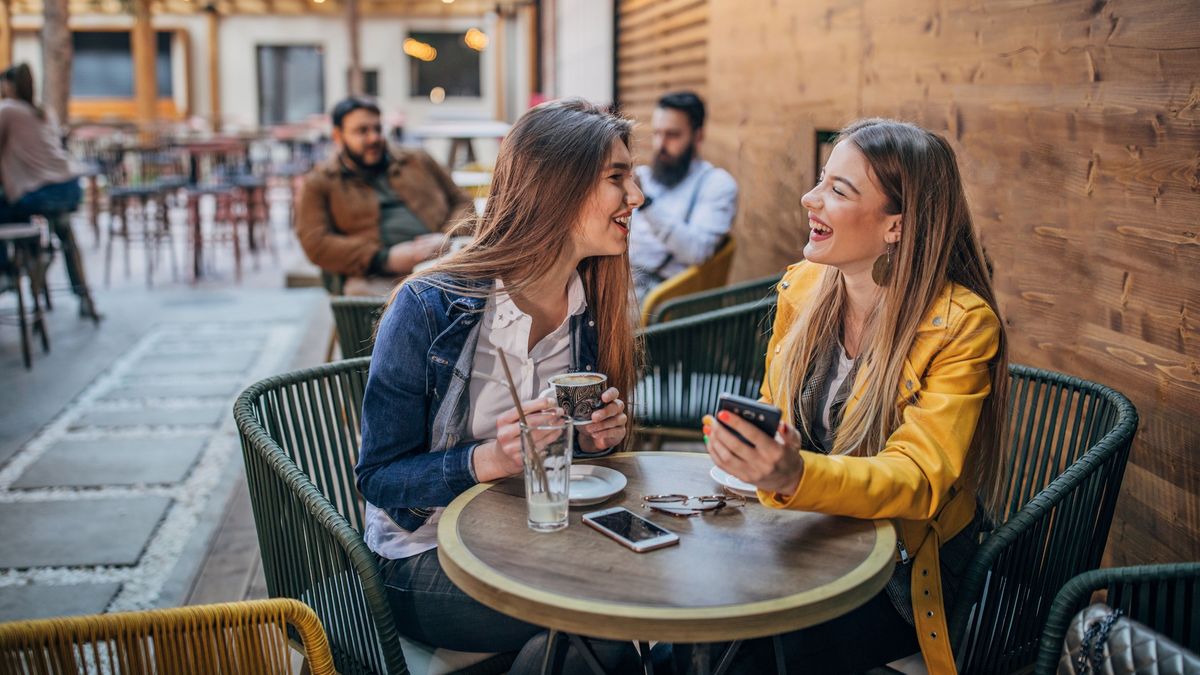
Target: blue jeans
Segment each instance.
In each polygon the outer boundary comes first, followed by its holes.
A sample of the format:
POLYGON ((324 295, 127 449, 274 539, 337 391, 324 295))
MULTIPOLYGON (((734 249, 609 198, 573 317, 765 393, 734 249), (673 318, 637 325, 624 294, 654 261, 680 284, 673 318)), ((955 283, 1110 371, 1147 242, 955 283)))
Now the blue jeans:
MULTIPOLYGON (((82 191, 76 179, 65 182, 43 186, 23 196, 14 204, 9 204, 0 191, 0 223, 27 222, 32 215, 40 215, 47 218, 56 237, 59 241, 69 279, 74 293, 81 298, 87 298, 89 294, 80 254, 71 228, 70 215, 78 206, 82 198, 82 191)), ((0 268, 7 263, 5 251, 0 248, 0 268)), ((89 311, 94 311, 88 298, 89 311)))
POLYGON ((405 636, 432 646, 467 652, 511 652, 520 650, 541 628, 504 615, 481 604, 456 587, 442 569, 435 549, 407 558, 382 561, 382 575, 398 630, 405 636))
MULTIPOLYGON (((398 631, 405 636, 432 646, 466 652, 521 652, 509 672, 515 675, 539 672, 545 649, 545 629, 508 616, 487 607, 467 595, 452 583, 441 567, 435 549, 407 558, 381 561, 382 575, 398 631)), ((606 671, 616 673, 631 672, 638 669, 638 656, 631 643, 589 639, 588 644, 606 671)), ((561 673, 590 673, 581 656, 572 647, 566 651, 561 673)))
POLYGON ((46 185, 25 194, 11 205, 0 192, 0 223, 25 222, 33 215, 42 215, 52 220, 55 215, 70 213, 77 209, 82 199, 82 190, 77 179, 72 179, 65 182, 46 185))

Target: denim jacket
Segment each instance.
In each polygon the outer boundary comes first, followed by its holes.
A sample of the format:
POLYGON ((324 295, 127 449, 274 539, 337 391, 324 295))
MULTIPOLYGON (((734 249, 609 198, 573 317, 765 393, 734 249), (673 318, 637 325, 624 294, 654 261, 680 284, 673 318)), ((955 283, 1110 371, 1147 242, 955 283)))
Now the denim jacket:
MULTIPOLYGON (((472 453, 480 441, 469 438, 469 383, 486 300, 443 290, 424 278, 405 283, 380 321, 364 396, 360 455, 355 469, 358 490, 370 504, 384 511, 397 526, 413 532, 430 517, 432 508, 447 506, 455 497, 477 483, 472 467, 472 453)), ((571 371, 588 371, 596 368, 597 334, 590 310, 570 318, 571 371)), ((492 286, 492 281, 476 282, 481 291, 492 286)))

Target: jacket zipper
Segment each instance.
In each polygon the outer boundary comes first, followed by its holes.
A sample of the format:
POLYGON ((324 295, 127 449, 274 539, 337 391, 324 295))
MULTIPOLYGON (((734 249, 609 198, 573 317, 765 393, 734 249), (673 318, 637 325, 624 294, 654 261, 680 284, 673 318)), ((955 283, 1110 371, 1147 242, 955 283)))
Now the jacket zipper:
POLYGON ((900 558, 900 563, 903 565, 910 563, 910 556, 904 544, 902 539, 898 537, 897 540, 897 547, 900 558))

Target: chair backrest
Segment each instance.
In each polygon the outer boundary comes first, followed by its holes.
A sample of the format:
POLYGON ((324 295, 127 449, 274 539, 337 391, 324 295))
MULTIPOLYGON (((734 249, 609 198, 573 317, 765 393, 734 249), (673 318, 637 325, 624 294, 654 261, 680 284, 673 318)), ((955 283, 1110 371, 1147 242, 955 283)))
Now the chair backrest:
POLYGON ((736 248, 736 241, 731 236, 726 238, 712 257, 701 264, 692 266, 659 284, 650 291, 642 301, 642 325, 649 325, 651 316, 658 305, 670 299, 722 286, 725 284, 736 248))
POLYGON ((757 399, 764 375, 766 347, 770 337, 776 297, 772 295, 758 301, 721 309, 651 326, 642 331, 648 363, 636 390, 637 419, 640 426, 679 429, 697 429, 701 415, 713 411, 720 393, 727 392, 757 399))
POLYGON ((335 670, 328 643, 318 618, 309 607, 290 598, 237 602, 112 614, 53 618, 0 624, 0 672, 33 675, 90 673, 127 674, 202 672, 217 675, 237 675, 241 673, 281 674, 293 672, 288 629, 301 640, 306 652, 309 672, 315 675, 334 675, 335 670))
POLYGON ((343 357, 347 359, 372 355, 374 341, 375 329, 386 303, 387 297, 338 296, 330 299, 340 347, 343 357))
POLYGON ((293 597, 313 607, 327 629, 335 661, 340 673, 404 672, 403 656, 375 557, 362 540, 363 505, 354 483, 354 466, 358 455, 362 402, 370 360, 361 357, 270 378, 250 386, 235 402, 234 414, 241 437, 248 482, 268 589, 272 597, 293 597))
POLYGON ((1003 523, 987 535, 966 572, 949 618, 960 672, 1007 673, 1031 666, 1036 657, 1041 630, 1055 593, 1073 575, 1098 567, 1106 542, 1129 451, 1138 421, 1136 410, 1126 397, 1106 386, 1057 373, 1017 365, 1011 366, 1009 426, 1011 441, 1003 523))
POLYGON ((772 294, 782 275, 777 274, 770 276, 721 287, 668 300, 657 306, 650 315, 648 325, 671 321, 722 308, 763 300, 772 294))
POLYGON ((1091 602, 1095 592, 1104 591, 1103 602, 1114 609, 1119 609, 1127 616, 1157 631, 1182 646, 1200 653, 1200 562, 1190 562, 1092 570, 1076 576, 1064 585, 1055 598, 1042 633, 1040 650, 1035 671, 1040 675, 1052 675, 1056 670, 1064 640, 1072 617, 1091 602))

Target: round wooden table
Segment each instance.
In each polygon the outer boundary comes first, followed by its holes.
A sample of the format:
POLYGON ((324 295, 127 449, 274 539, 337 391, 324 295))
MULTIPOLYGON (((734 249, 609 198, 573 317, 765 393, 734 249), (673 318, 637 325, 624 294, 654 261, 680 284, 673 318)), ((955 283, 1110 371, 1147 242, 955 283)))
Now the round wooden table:
POLYGON ((770 509, 755 502, 711 514, 681 518, 641 508, 642 495, 672 493, 699 495, 719 493, 721 487, 708 475, 713 463, 705 453, 622 453, 593 461, 621 472, 629 479, 625 489, 602 504, 571 508, 566 530, 538 534, 527 527, 523 486, 520 478, 476 486, 456 498, 443 514, 438 527, 439 559, 448 576, 465 592, 486 605, 511 616, 566 633, 627 641, 716 642, 769 636, 814 625, 842 615, 866 602, 883 588, 892 573, 897 538, 890 520, 868 521, 805 512, 770 509), (639 555, 580 522, 583 513, 621 505, 680 535, 680 544, 639 555))

